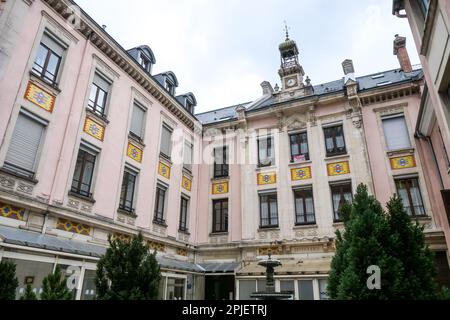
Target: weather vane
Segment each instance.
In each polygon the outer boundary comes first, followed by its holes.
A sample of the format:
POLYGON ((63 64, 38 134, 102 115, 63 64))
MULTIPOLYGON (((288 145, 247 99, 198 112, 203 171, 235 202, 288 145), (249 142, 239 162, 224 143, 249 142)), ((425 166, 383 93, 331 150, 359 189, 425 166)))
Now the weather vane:
POLYGON ((287 24, 286 20, 284 20, 284 28, 286 35, 286 40, 289 40, 289 29, 290 29, 287 24))

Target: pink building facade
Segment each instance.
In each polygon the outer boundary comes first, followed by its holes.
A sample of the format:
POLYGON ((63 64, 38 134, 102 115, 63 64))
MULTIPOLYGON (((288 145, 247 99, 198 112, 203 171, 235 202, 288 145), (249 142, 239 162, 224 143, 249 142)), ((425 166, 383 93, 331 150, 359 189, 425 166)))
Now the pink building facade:
MULTIPOLYGON (((270 252, 284 263, 275 276, 277 289, 291 291, 293 299, 327 299, 326 283, 334 248, 335 230, 342 227, 338 209, 343 201, 350 201, 358 184, 364 183, 383 205, 395 193, 400 193, 411 216, 425 226, 426 239, 431 248, 447 260, 448 252, 444 235, 449 224, 442 219, 443 205, 439 197, 439 179, 432 167, 435 163, 429 152, 430 144, 416 136, 424 85, 422 69, 398 69, 357 77, 351 60, 343 61, 343 78, 314 86, 301 65, 296 43, 288 38, 280 44, 281 66, 279 72, 282 86, 273 88, 269 82, 262 82, 262 96, 250 103, 194 114, 196 99, 193 93, 177 94, 178 80, 173 72, 151 74, 156 58, 150 47, 144 45, 126 51, 72 1, 8 0, 0 3, 0 258, 15 261, 20 284, 17 297, 23 293, 27 280, 39 294, 42 279, 58 265, 77 279, 73 290, 77 299, 95 298, 94 282, 96 263, 106 249, 108 236, 127 238, 140 231, 151 248, 157 251, 163 274, 160 290, 160 299, 246 299, 254 291, 264 289, 264 273, 256 262, 270 252)), ((448 272, 448 263, 440 266, 443 279, 448 272)), ((430 132, 432 139, 438 139, 438 130, 430 132)))

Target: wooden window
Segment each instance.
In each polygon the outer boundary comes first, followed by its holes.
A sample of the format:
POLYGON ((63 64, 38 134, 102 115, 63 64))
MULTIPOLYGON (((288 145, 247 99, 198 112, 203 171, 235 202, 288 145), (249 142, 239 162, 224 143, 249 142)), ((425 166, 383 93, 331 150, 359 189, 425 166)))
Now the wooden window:
POLYGON ((315 212, 314 207, 313 194, 312 189, 303 189, 299 190, 294 190, 295 205, 296 221, 296 225, 315 224, 315 212))
POLYGON ((228 156, 228 150, 227 146, 222 146, 224 147, 219 147, 214 149, 214 178, 217 178, 228 177, 229 173, 228 156))
POLYGON ((298 133, 292 134, 289 136, 290 140, 291 160, 291 162, 307 161, 310 160, 309 153, 308 143, 307 132, 301 132, 303 133, 298 133))
POLYGON ((329 127, 324 128, 324 132, 326 149, 326 155, 327 157, 345 154, 347 153, 346 148, 344 134, 342 125, 335 126, 329 127))
POLYGON ((219 200, 213 200, 213 225, 212 232, 215 233, 228 232, 228 199, 221 199, 219 200))
POLYGON ((96 73, 92 84, 88 102, 88 108, 101 117, 105 117, 106 111, 106 106, 110 83, 98 74, 96 73))
POLYGON ((181 197, 181 206, 180 213, 179 230, 185 232, 188 230, 187 222, 188 220, 189 200, 189 199, 185 197, 181 197))
POLYGON ((349 183, 339 184, 330 186, 332 195, 333 210, 334 216, 334 222, 339 222, 343 219, 340 215, 340 211, 341 207, 344 203, 348 203, 351 204, 353 195, 352 194, 352 187, 350 181, 349 183))
POLYGON ((92 197, 91 190, 94 170, 96 159, 96 154, 87 150, 88 149, 80 148, 78 155, 74 173, 72 182, 71 191, 75 193, 87 197, 92 197))
POLYGON ((134 213, 135 209, 134 208, 134 197, 137 177, 137 173, 129 169, 125 169, 123 178, 122 182, 121 193, 120 199, 119 208, 130 213, 134 213))
POLYGON ((52 38, 45 33, 44 33, 43 37, 39 46, 37 54, 32 68, 32 72, 41 78, 45 81, 51 84, 56 84, 57 79, 60 68, 62 57, 64 53, 65 49, 57 42, 52 38))
POLYGON ((260 228, 267 228, 278 227, 278 217, 277 196, 276 192, 269 194, 259 194, 260 200, 260 228))
POLYGON ((263 167, 275 165, 274 146, 273 141, 273 137, 271 136, 266 136, 268 137, 263 137, 258 139, 258 163, 259 167, 263 167))
POLYGON ((158 185, 156 189, 156 200, 155 205, 154 218, 153 222, 164 225, 165 223, 165 202, 167 189, 165 186, 158 184, 158 185))
POLYGON ((416 178, 410 178, 408 179, 398 179, 395 181, 398 193, 402 200, 405 209, 409 215, 416 216, 422 216, 426 215, 419 186, 418 179, 416 178))

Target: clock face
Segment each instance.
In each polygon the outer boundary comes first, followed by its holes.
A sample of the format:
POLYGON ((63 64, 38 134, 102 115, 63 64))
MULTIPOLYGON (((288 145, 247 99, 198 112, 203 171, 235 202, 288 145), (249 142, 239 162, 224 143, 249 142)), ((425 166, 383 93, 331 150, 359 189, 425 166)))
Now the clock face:
POLYGON ((290 79, 289 79, 286 81, 287 87, 291 87, 295 85, 296 85, 296 79, 292 78, 290 79))

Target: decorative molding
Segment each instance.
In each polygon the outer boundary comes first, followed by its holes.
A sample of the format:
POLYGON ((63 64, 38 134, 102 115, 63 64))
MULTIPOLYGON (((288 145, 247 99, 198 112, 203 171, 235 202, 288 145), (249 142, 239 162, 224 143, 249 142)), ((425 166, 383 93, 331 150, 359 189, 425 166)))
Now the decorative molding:
POLYGON ((0 175, 0 185, 5 188, 12 189, 14 188, 15 184, 15 180, 6 176, 0 175))
POLYGON ((22 192, 28 194, 32 194, 34 187, 30 185, 19 182, 17 187, 16 190, 20 192, 22 192))

